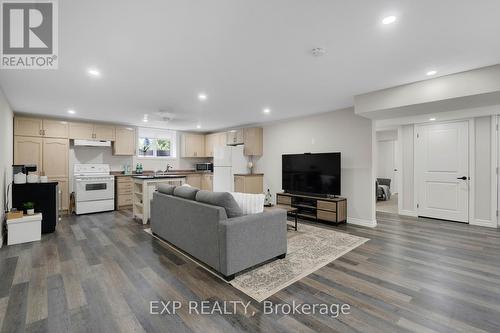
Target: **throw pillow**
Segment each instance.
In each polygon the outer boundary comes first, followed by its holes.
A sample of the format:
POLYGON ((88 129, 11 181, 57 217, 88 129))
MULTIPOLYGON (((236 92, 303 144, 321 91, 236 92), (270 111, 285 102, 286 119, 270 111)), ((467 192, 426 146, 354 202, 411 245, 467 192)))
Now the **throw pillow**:
POLYGON ((177 186, 174 190, 173 192, 174 196, 176 196, 191 200, 195 200, 197 192, 200 190, 194 187, 181 186, 177 186))
POLYGON ((169 195, 173 195, 174 190, 176 187, 175 185, 165 184, 159 184, 157 189, 158 191, 158 192, 169 195))
POLYGON ((241 209, 244 215, 261 213, 264 209, 264 205, 265 195, 263 194, 253 194, 245 193, 231 192, 231 194, 234 198, 238 205, 241 209))
POLYGON ((227 192, 214 192, 203 190, 199 190, 196 195, 196 201, 208 204, 217 206, 222 207, 226 210, 226 214, 228 218, 238 217, 244 215, 240 208, 236 202, 231 194, 227 192))

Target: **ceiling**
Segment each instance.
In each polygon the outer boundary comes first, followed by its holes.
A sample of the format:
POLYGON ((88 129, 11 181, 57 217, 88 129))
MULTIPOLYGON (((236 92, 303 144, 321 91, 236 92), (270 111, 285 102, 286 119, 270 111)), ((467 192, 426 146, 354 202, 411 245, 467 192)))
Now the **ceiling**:
POLYGON ((197 125, 204 131, 276 120, 335 110, 353 105, 353 95, 429 78, 424 74, 433 68, 443 75, 500 63, 500 46, 498 42, 500 2, 493 0, 471 1, 442 0, 396 1, 343 0, 271 0, 267 1, 235 0, 194 1, 190 0, 151 0, 147 1, 113 0, 59 1, 59 70, 0 70, 0 84, 13 108, 19 112, 67 117, 69 107, 77 111, 70 117, 178 129, 196 130, 197 125), (101 78, 90 78, 86 72, 89 67, 97 67, 101 73, 101 78), (381 25, 381 19, 389 15, 397 15, 397 21, 390 25, 381 25), (326 48, 326 54, 316 58, 310 51, 316 47, 326 48), (156 113, 160 110, 166 111, 172 119, 164 123, 156 113), (198 93, 207 93, 206 101, 198 100, 198 93), (144 113, 150 116, 146 125, 142 121, 144 113), (272 110, 268 115, 261 112, 265 108, 272 110))

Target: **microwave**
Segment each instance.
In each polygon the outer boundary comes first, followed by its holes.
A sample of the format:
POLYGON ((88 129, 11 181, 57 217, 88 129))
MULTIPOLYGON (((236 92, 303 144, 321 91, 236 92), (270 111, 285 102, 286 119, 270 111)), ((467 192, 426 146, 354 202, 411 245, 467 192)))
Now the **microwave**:
POLYGON ((213 163, 197 163, 196 166, 196 171, 213 171, 213 163))

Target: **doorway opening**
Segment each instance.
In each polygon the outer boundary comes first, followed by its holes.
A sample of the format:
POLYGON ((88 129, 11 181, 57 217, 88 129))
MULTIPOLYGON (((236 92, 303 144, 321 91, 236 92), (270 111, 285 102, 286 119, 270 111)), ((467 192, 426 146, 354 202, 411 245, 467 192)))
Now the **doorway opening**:
POLYGON ((397 129, 392 129, 390 130, 382 130, 376 132, 376 150, 377 158, 376 175, 376 182, 375 186, 377 202, 376 207, 376 211, 397 214, 398 214, 398 185, 399 181, 398 172, 399 148, 398 131, 397 129))

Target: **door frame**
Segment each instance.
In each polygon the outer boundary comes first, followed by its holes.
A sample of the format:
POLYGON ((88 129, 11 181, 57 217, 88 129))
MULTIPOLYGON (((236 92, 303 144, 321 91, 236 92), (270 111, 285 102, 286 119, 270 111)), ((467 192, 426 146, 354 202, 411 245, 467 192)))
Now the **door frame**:
POLYGON ((416 217, 420 216, 419 212, 420 208, 418 207, 419 199, 419 190, 420 182, 419 173, 416 166, 417 156, 417 140, 418 128, 429 125, 440 124, 446 124, 462 122, 468 122, 468 138, 467 138, 469 147, 468 162, 469 166, 468 175, 469 179, 468 208, 468 221, 464 223, 469 225, 473 221, 474 213, 474 204, 475 172, 474 163, 475 151, 474 140, 470 139, 475 137, 475 125, 474 118, 463 119, 437 122, 436 121, 414 124, 414 147, 413 151, 414 161, 414 200, 416 212, 416 217))

